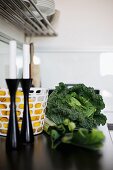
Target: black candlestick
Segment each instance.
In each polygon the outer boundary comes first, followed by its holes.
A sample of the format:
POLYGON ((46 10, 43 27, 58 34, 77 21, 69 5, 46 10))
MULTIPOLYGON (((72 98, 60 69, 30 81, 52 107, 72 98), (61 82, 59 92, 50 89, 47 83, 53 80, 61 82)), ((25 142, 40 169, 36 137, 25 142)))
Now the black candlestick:
POLYGON ((31 120, 29 109, 29 94, 30 88, 32 84, 32 79, 21 79, 21 83, 24 95, 24 105, 23 118, 22 122, 21 135, 21 139, 22 143, 30 143, 34 142, 34 138, 32 125, 31 120))
POLYGON ((6 141, 6 149, 9 150, 18 149, 20 145, 20 137, 18 124, 17 119, 16 112, 15 97, 17 88, 19 83, 19 79, 6 79, 6 82, 9 90, 10 98, 10 113, 9 120, 8 129, 6 141))

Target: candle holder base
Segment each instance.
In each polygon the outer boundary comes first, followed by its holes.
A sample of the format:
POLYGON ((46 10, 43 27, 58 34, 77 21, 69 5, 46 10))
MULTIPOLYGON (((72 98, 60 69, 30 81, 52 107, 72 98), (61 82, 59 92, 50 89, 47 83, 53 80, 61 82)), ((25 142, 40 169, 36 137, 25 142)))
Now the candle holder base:
POLYGON ((24 95, 24 105, 23 118, 22 122, 21 135, 21 141, 23 144, 28 143, 32 143, 34 142, 34 138, 32 125, 31 120, 29 108, 29 93, 32 82, 32 79, 21 79, 21 83, 24 95))
POLYGON ((17 88, 19 83, 19 79, 6 79, 6 82, 9 90, 10 98, 10 113, 9 120, 8 129, 6 141, 6 150, 14 150, 12 149, 17 150, 19 148, 20 144, 20 137, 18 124, 17 119, 16 112, 15 97, 17 88))

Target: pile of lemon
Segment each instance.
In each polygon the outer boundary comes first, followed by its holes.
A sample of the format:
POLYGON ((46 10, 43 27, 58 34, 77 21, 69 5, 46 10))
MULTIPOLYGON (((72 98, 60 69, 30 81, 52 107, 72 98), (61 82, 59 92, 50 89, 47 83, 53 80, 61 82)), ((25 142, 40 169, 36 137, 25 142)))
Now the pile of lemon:
MULTIPOLYGON (((40 102, 35 102, 35 99, 31 97, 30 99, 29 97, 29 106, 30 112, 33 128, 33 130, 34 134, 38 134, 38 133, 42 132, 44 123, 45 114, 45 110, 44 103, 40 102)), ((10 112, 10 98, 7 94, 5 90, 0 90, 0 134, 5 135, 7 134, 8 124, 10 112)), ((23 92, 21 91, 17 91, 16 96, 16 112, 18 121, 19 129, 21 129, 22 123, 23 112, 24 106, 23 92)))

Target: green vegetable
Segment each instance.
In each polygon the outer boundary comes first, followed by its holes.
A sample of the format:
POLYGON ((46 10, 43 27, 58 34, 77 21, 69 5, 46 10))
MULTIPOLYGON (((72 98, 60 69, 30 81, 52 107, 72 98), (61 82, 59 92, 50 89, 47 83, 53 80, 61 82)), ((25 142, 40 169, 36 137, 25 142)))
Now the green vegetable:
POLYGON ((75 123, 73 122, 69 122, 68 126, 69 130, 70 131, 74 131, 76 127, 75 123))
POLYGON ((94 129, 90 132, 86 129, 82 129, 82 128, 80 129, 76 132, 72 134, 73 133, 64 134, 66 135, 62 138, 62 142, 65 143, 71 143, 71 144, 79 146, 90 149, 95 149, 93 150, 99 149, 102 145, 105 137, 103 133, 100 131, 96 129, 94 129))
POLYGON ((67 125, 63 126, 62 125, 56 126, 52 126, 49 124, 47 123, 49 122, 47 118, 46 117, 44 127, 49 127, 48 130, 48 134, 50 135, 52 143, 52 148, 54 149, 60 145, 61 143, 70 144, 81 147, 90 149, 95 150, 100 149, 98 148, 102 147, 104 139, 105 139, 105 137, 103 133, 104 132, 102 132, 97 129, 93 129, 89 131, 88 129, 83 128, 79 128, 77 131, 76 127, 74 130, 70 131, 67 127, 67 125))
POLYGON ((89 129, 96 128, 97 126, 102 124, 103 126, 106 122, 106 116, 104 116, 101 112, 102 109, 104 109, 105 105, 103 101, 102 96, 98 94, 96 94, 94 88, 88 87, 87 87, 83 84, 75 84, 73 87, 69 88, 63 83, 60 83, 56 88, 50 95, 48 101, 46 114, 49 119, 53 121, 56 125, 61 124, 63 123, 65 119, 69 119, 69 120, 74 122, 78 128, 84 128, 89 129))
POLYGON ((69 119, 66 119, 63 121, 64 125, 68 125, 70 121, 69 119))
POLYGON ((105 105, 101 95, 95 93, 95 92, 94 88, 88 87, 83 84, 76 84, 72 87, 68 88, 64 83, 60 83, 56 88, 50 95, 48 99, 46 116, 47 118, 45 121, 44 129, 47 134, 51 137, 52 144, 52 148, 55 148, 62 143, 66 143, 91 149, 98 149, 101 147, 104 140, 104 134, 96 128, 100 125, 104 125, 106 122, 106 116, 101 113, 102 109, 104 109, 105 105))

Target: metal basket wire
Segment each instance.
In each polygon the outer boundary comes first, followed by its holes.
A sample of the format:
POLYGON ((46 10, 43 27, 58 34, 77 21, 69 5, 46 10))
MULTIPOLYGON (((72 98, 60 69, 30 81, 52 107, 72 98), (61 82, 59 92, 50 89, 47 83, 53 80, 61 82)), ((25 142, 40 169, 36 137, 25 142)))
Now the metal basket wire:
MULTIPOLYGON (((44 123, 46 109, 48 97, 48 90, 43 88, 32 88, 30 89, 29 98, 29 104, 30 112, 32 123, 34 135, 36 135, 42 132, 43 131, 43 127, 44 123)), ((1 89, 0 90, 0 135, 5 136, 6 136, 8 127, 9 116, 10 112, 10 98, 8 90, 9 89, 3 88, 1 89)), ((16 96, 16 110, 18 122, 19 128, 21 131, 22 120, 23 114, 24 102, 23 93, 20 87, 17 91, 16 96)))

